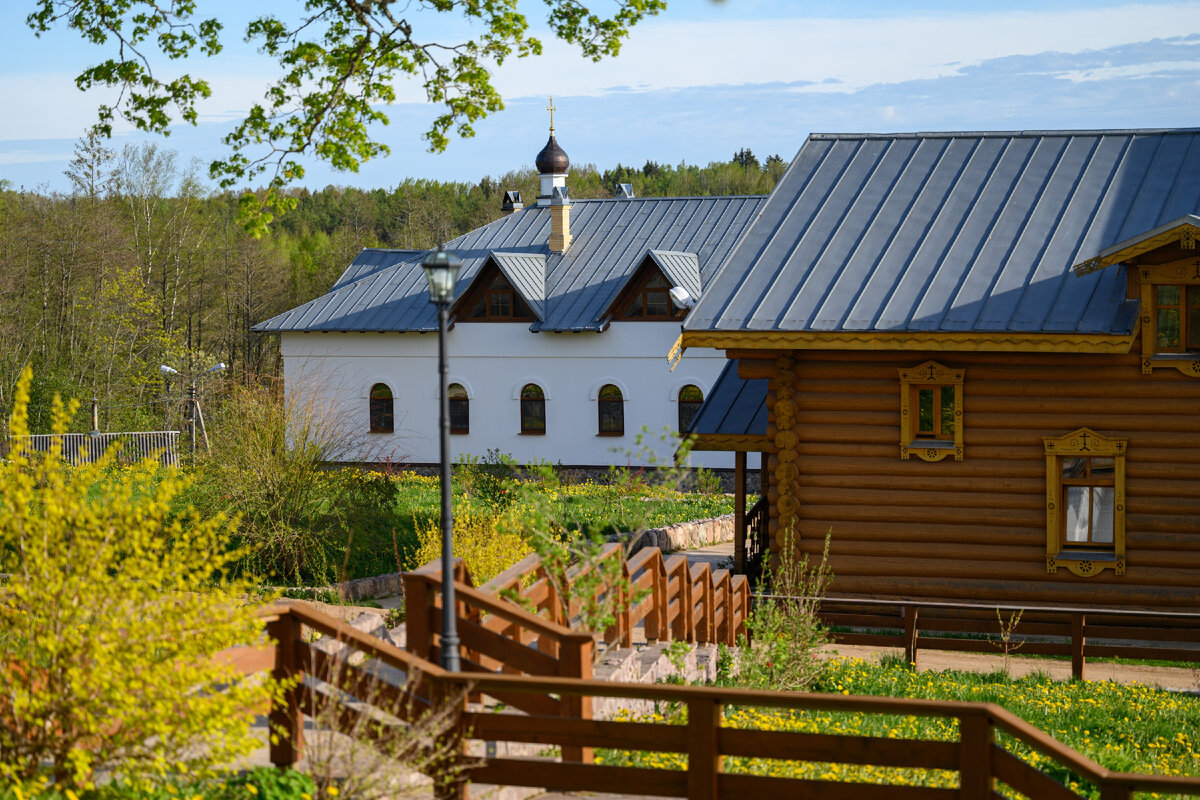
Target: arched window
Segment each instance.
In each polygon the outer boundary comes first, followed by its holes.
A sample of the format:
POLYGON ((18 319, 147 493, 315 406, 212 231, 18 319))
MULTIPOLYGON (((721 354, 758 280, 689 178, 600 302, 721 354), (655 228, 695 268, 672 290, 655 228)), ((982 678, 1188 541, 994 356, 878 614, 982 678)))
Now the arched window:
POLYGON ((392 393, 388 386, 382 383, 377 383, 372 386, 369 395, 369 428, 371 433, 392 433, 394 429, 394 409, 392 393))
POLYGON ((678 397, 678 432, 685 435, 690 428, 704 400, 702 391, 696 385, 686 385, 680 389, 678 397))
POLYGON ((449 408, 449 426, 451 434, 469 434, 469 398, 465 389, 461 384, 455 383, 449 386, 448 396, 449 408))
POLYGON ((531 383, 523 387, 521 393, 520 407, 521 421, 521 434, 527 434, 540 435, 545 433, 546 429, 545 397, 543 391, 538 385, 531 383))
POLYGON ((622 394, 619 388, 612 384, 606 384, 600 389, 598 397, 598 435, 620 436, 624 434, 624 402, 622 394))

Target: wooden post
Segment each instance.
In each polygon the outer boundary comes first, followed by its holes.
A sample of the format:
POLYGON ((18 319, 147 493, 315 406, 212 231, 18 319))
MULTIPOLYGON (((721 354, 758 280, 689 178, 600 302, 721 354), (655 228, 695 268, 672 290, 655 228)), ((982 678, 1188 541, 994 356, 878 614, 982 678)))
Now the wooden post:
MULTIPOLYGON (((590 636, 576 636, 562 643, 560 650, 559 669, 560 677, 578 678, 589 681, 592 676, 592 656, 593 643, 590 636)), ((564 694, 561 697, 561 716, 570 719, 592 719, 592 700, 590 696, 564 694)), ((589 764, 593 762, 593 749, 589 747, 562 746, 562 761, 589 764)))
POLYGON ((431 596, 428 583, 419 576, 405 575, 406 627, 406 649, 415 656, 425 660, 430 660, 431 644, 431 596))
POLYGON ((657 555, 647 559, 645 569, 651 573, 651 609, 645 618, 644 632, 648 642, 656 642, 664 636, 669 640, 670 634, 667 624, 667 592, 665 571, 663 567, 661 550, 657 555))
POLYGON ((746 569, 746 469, 747 456, 745 452, 738 450, 735 454, 734 498, 734 569, 737 574, 746 574, 746 569))
POLYGON ((918 608, 913 606, 903 606, 905 631, 904 636, 905 658, 914 670, 918 668, 918 649, 917 645, 918 627, 918 608))
POLYGON ((292 767, 297 763, 301 755, 303 723, 298 682, 302 675, 296 644, 301 638, 301 626, 299 621, 289 613, 284 612, 276 619, 269 622, 267 628, 268 635, 276 644, 272 678, 277 681, 286 681, 297 683, 286 690, 280 702, 272 704, 269 714, 269 755, 271 763, 279 768, 292 767))
POLYGON ((961 796, 964 800, 992 800, 996 781, 992 775, 991 752, 994 740, 994 730, 989 717, 984 713, 969 713, 959 717, 960 737, 959 763, 961 796))
POLYGON ((436 714, 448 704, 453 703, 457 706, 455 710, 455 724, 449 727, 438 736, 437 747, 440 763, 444 765, 441 776, 436 765, 432 771, 434 796, 437 800, 467 800, 467 781, 461 769, 466 756, 466 737, 463 722, 468 700, 456 687, 442 680, 430 681, 431 713, 436 714))
POLYGON ((1100 800, 1132 800, 1133 796, 1133 790, 1126 785, 1103 784, 1098 787, 1100 790, 1100 800))
POLYGON ((1085 639, 1084 630, 1086 619, 1083 613, 1073 613, 1071 620, 1071 631, 1072 677, 1079 680, 1085 680, 1086 663, 1084 653, 1085 639))
POLYGON ((621 567, 621 584, 619 588, 621 603, 619 614, 621 629, 621 647, 626 648, 633 648, 632 604, 633 600, 631 589, 631 577, 627 561, 622 550, 618 550, 616 557, 620 559, 621 567))
POLYGON ((687 728, 688 752, 687 781, 687 796, 689 800, 717 800, 722 761, 718 748, 718 736, 720 724, 721 706, 716 700, 706 697, 692 699, 687 702, 688 716, 687 728))

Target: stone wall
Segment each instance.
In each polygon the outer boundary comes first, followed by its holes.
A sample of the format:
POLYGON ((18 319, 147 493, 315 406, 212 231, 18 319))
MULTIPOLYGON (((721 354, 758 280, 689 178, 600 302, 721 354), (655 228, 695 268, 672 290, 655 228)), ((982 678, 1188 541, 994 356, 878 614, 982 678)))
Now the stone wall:
MULTIPOLYGON (((635 541, 630 551, 632 553, 646 547, 658 547, 665 553, 683 550, 692 550, 734 540, 734 514, 727 514, 719 517, 683 522, 644 531, 635 541)), ((627 541, 633 535, 625 534, 620 537, 627 541)))

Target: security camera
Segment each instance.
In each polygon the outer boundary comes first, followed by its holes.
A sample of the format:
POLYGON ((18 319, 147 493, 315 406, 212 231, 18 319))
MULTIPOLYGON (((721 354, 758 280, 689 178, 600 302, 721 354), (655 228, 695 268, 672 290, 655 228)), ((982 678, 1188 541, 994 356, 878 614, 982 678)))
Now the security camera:
POLYGON ((671 288, 669 293, 672 300, 676 306, 682 309, 688 309, 694 306, 694 302, 687 290, 682 287, 677 286, 671 288))

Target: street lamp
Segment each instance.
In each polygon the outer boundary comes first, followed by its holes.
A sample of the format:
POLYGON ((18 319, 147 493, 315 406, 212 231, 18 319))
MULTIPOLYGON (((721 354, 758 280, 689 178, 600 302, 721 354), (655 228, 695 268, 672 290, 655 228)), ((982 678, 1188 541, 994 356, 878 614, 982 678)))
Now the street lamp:
POLYGON ((452 537, 451 476, 449 454, 448 364, 446 354, 446 338, 450 305, 453 299, 459 270, 463 262, 456 254, 439 245, 437 250, 428 254, 422 262, 429 288, 431 302, 437 307, 439 324, 438 343, 440 402, 439 419, 440 435, 442 565, 443 600, 442 605, 441 666, 450 671, 459 671, 459 641, 456 624, 452 537))

